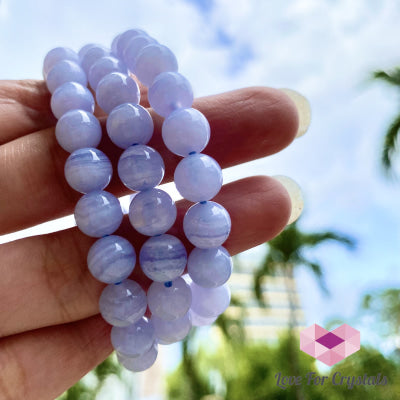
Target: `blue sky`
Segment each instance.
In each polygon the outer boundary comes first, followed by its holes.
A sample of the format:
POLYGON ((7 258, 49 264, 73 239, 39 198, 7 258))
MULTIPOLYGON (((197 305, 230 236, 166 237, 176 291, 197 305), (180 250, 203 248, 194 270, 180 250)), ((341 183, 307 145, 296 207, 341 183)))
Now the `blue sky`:
POLYGON ((42 59, 48 50, 59 45, 66 45, 77 50, 86 43, 97 42, 109 45, 116 34, 132 27, 140 27, 156 38, 160 39, 176 53, 182 73, 190 79, 197 95, 204 95, 251 85, 289 87, 302 93, 310 100, 313 116, 309 132, 280 154, 226 170, 224 175, 227 182, 255 174, 286 175, 297 181, 304 190, 305 210, 300 226, 309 231, 332 229, 354 236, 358 243, 357 251, 349 252, 331 243, 309 253, 325 267, 326 281, 333 295, 325 299, 307 272, 301 270, 297 276, 308 323, 324 323, 334 317, 349 319, 357 310, 360 294, 365 291, 389 285, 398 286, 400 282, 398 271, 400 228, 399 185, 386 180, 381 172, 379 161, 383 131, 399 108, 398 94, 381 85, 368 83, 368 77, 374 69, 389 68, 400 63, 398 38, 399 34, 400 3, 389 0, 311 0, 275 1, 239 0, 235 1, 189 0, 106 1, 0 0, 0 45, 3 61, 0 65, 0 77, 4 79, 27 78, 41 78, 42 59))

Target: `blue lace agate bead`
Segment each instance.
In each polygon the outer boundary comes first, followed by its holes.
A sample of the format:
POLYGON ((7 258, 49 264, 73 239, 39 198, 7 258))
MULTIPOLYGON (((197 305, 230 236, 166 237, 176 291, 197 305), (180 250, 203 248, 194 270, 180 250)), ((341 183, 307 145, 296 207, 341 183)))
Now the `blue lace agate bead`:
POLYGON ((211 201, 208 201, 204 203, 198 203, 191 206, 184 216, 183 227, 187 239, 195 246, 201 248, 213 248, 222 245, 229 235, 231 227, 231 220, 229 215, 225 208, 219 204, 211 201))
POLYGON ((168 71, 176 72, 178 69, 178 64, 175 56, 167 46, 156 44, 151 44, 144 47, 139 53, 135 61, 134 71, 133 71, 142 84, 148 87, 150 87, 157 76, 162 73, 168 71))
POLYGON ((197 327, 211 325, 215 322, 218 317, 219 316, 211 317, 203 317, 197 314, 191 309, 190 308, 189 313, 192 322, 192 326, 196 326, 197 327))
POLYGON ((117 48, 118 41, 121 35, 122 34, 119 34, 113 38, 111 45, 111 54, 116 57, 118 57, 118 53, 117 48))
POLYGON ((147 352, 153 346, 155 339, 154 327, 151 321, 144 317, 142 317, 139 321, 126 327, 120 327, 114 326, 111 330, 111 341, 113 346, 116 351, 126 357, 137 357, 147 352))
POLYGON ((121 154, 118 164, 118 174, 123 184, 132 190, 139 191, 150 189, 158 185, 163 179, 165 168, 163 160, 159 153, 151 147, 144 145, 135 145, 128 148, 121 154))
POLYGON ((88 268, 93 277, 102 282, 110 284, 120 282, 127 278, 133 271, 136 263, 136 256, 134 248, 129 241, 122 237, 115 235, 110 235, 99 239, 91 246, 87 258, 88 268))
POLYGON ((84 71, 88 74, 91 67, 101 58, 109 55, 110 53, 108 49, 101 45, 93 45, 92 47, 85 52, 81 59, 81 65, 84 71))
POLYGON ((108 74, 113 72, 117 72, 126 73, 126 67, 121 61, 114 57, 110 56, 106 56, 97 60, 91 67, 88 74, 88 80, 90 85, 93 90, 96 90, 98 84, 102 78, 108 74))
POLYGON ((122 222, 123 215, 119 200, 110 193, 103 191, 95 191, 82 196, 80 200, 77 202, 74 213, 76 222, 79 229, 88 236, 95 237, 102 237, 106 235, 110 235, 116 231, 122 222))
POLYGON ((63 60, 59 62, 48 72, 46 80, 47 88, 52 94, 58 87, 67 82, 76 82, 84 86, 88 85, 87 84, 87 78, 85 73, 81 67, 75 62, 68 60, 63 60))
POLYGON ((178 109, 171 113, 164 121, 162 127, 162 135, 164 143, 171 152, 184 157, 193 152, 200 152, 207 146, 210 136, 210 126, 205 116, 198 110, 191 108, 184 108, 182 109, 178 109))
POLYGON ((127 46, 131 39, 137 36, 142 35, 146 35, 146 32, 140 29, 130 29, 120 34, 117 42, 116 43, 117 56, 122 60, 123 60, 123 58, 124 52, 127 46))
POLYGON ((139 105, 129 103, 125 103, 114 108, 109 115, 107 119, 107 132, 112 142, 119 147, 125 149, 134 144, 147 144, 153 135, 154 124, 150 114, 145 108, 139 105))
POLYGON ((105 321, 114 326, 124 327, 128 326, 140 320, 145 313, 147 306, 147 299, 146 294, 138 283, 130 279, 126 279, 118 285, 112 284, 105 287, 102 292, 99 301, 99 309, 101 314, 105 321))
POLYGON ((145 370, 149 368, 153 365, 156 360, 158 353, 158 346, 156 342, 154 342, 150 349, 142 355, 135 357, 128 357, 122 354, 117 352, 117 358, 120 363, 127 369, 134 372, 140 372, 145 370))
POLYGON ((153 236, 163 234, 171 228, 176 220, 177 212, 176 206, 171 197, 163 190, 155 188, 138 193, 133 199, 130 205, 129 212, 129 219, 133 227, 141 234, 149 236, 153 236))
POLYGON ((74 189, 82 193, 87 193, 104 189, 110 182, 112 175, 112 164, 106 155, 101 151, 95 148, 83 148, 74 151, 67 159, 64 170, 66 179, 70 186, 74 189))
POLYGON ((181 108, 191 108, 193 101, 193 93, 192 88, 188 80, 182 75, 176 72, 164 72, 157 76, 148 91, 148 99, 151 106, 155 112, 164 117, 168 117, 174 110, 181 108))
POLYGON ((183 316, 174 320, 170 321, 160 318, 154 315, 150 318, 154 325, 156 340, 161 344, 166 345, 181 341, 188 335, 192 326, 191 319, 189 312, 183 316))
POLYGON ((223 313, 229 305, 230 303, 231 296, 229 287, 225 284, 216 288, 206 288, 199 286, 191 281, 190 286, 192 293, 193 298, 191 308, 194 312, 201 317, 210 318, 214 318, 223 313))
POLYGON ((88 51, 90 49, 93 47, 96 47, 97 45, 93 43, 91 43, 84 45, 78 52, 78 54, 79 60, 83 60, 82 59, 88 51))
POLYGON ((117 106, 121 105, 123 103, 131 103, 138 104, 140 99, 140 92, 137 83, 130 77, 124 74, 116 72, 112 72, 101 79, 96 88, 96 98, 100 107, 108 114, 117 106))
POLYGON ((191 201, 196 202, 207 201, 214 197, 219 191, 222 185, 222 171, 218 163, 212 158, 207 155, 196 153, 183 158, 176 167, 174 175, 174 179, 176 187, 180 194, 185 198, 191 201))
POLYGON ((49 72, 57 63, 63 60, 69 60, 74 62, 79 63, 79 58, 75 51, 69 48, 65 47, 58 47, 49 51, 46 55, 44 59, 43 68, 43 76, 45 80, 49 72))
POLYGON ((131 72, 135 71, 136 60, 138 55, 143 48, 150 44, 156 43, 155 39, 152 38, 146 35, 138 35, 138 36, 131 38, 128 43, 124 50, 123 59, 126 65, 131 72))
POLYGON ((74 151, 81 148, 90 147, 97 147, 101 140, 102 134, 102 130, 99 121, 92 113, 82 110, 71 110, 63 115, 58 121, 56 125, 55 132, 56 138, 61 147, 68 152, 72 153, 74 151))
POLYGON ((191 252, 188 259, 188 273, 192 280, 198 285, 207 288, 214 288, 222 285, 227 282, 232 272, 232 261, 229 253, 224 247, 220 246, 220 247, 208 249, 204 249, 194 248, 191 252))
POLYGON ((139 255, 140 265, 145 275, 154 281, 161 282, 171 281, 183 274, 187 261, 187 252, 182 242, 175 236, 167 234, 162 234, 164 235, 152 237, 145 242, 142 247, 139 255))
POLYGON ((95 105, 94 99, 90 91, 84 86, 78 83, 74 82, 67 82, 62 85, 55 90, 51 98, 51 109, 53 113, 58 120, 62 115, 69 111, 76 109, 80 109, 88 112, 93 113, 95 105))
POLYGON ((149 308, 153 315, 166 320, 174 320, 184 316, 188 311, 192 302, 192 294, 189 286, 183 278, 179 277, 168 284, 158 283, 160 282, 153 282, 150 286, 147 293, 148 303, 149 308))

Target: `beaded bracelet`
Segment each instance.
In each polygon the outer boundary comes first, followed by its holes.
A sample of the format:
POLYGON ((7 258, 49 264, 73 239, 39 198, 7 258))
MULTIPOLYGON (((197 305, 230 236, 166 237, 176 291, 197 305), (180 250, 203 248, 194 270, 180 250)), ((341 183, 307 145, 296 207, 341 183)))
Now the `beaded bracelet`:
POLYGON ((111 50, 95 44, 87 44, 77 53, 68 48, 60 47, 51 50, 44 59, 43 72, 51 96, 51 109, 57 119, 56 136, 58 143, 70 154, 65 165, 65 177, 71 187, 84 194, 77 203, 74 213, 77 226, 85 234, 98 239, 89 250, 87 261, 90 273, 97 279, 106 284, 99 301, 100 312, 105 320, 112 325, 111 340, 119 360, 127 369, 138 372, 148 368, 156 361, 158 344, 170 344, 184 339, 192 327, 211 324, 230 304, 230 292, 226 283, 232 273, 232 263, 229 253, 222 245, 229 235, 231 224, 229 214, 220 204, 210 201, 219 191, 222 185, 222 170, 214 159, 201 153, 209 141, 210 127, 204 115, 192 107, 193 93, 188 80, 178 72, 177 60, 171 50, 138 29, 131 29, 117 36, 111 44, 111 50), (146 294, 138 283, 128 278, 136 265, 136 253, 131 243, 124 238, 113 234, 120 226, 123 216, 119 200, 104 189, 112 178, 112 165, 107 156, 96 148, 100 143, 102 132, 99 121, 94 115, 95 101, 87 86, 88 82, 96 96, 97 103, 108 116, 106 128, 111 141, 123 150, 118 163, 118 174, 124 185, 136 193, 129 207, 129 219, 135 231, 150 237, 142 246, 139 253, 139 263, 145 275, 153 281, 146 294), (140 92, 133 75, 148 88, 148 100, 154 111, 165 118, 162 127, 162 137, 167 149, 183 158, 176 167, 174 177, 176 188, 183 197, 194 203, 184 215, 183 230, 188 240, 195 246, 188 257, 184 244, 176 237, 166 233, 175 223, 177 212, 176 205, 168 194, 157 187, 163 179, 165 168, 161 155, 147 144, 153 135, 154 125, 149 112, 139 104, 140 92), (150 318, 145 317, 147 306, 152 314, 150 318), (188 275, 182 275, 187 267, 188 275))

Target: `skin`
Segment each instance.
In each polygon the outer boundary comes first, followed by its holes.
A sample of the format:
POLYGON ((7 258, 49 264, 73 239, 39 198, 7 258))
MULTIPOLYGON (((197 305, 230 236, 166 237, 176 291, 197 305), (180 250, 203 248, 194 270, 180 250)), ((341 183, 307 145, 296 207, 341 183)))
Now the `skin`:
MULTIPOLYGON (((87 237, 76 228, 22 239, 0 245, 0 399, 46 400, 57 397, 108 356, 112 351, 109 334, 111 328, 98 313, 98 298, 105 285, 91 277, 86 265, 86 256, 95 239, 87 237)), ((0 81, 0 235, 12 232, 59 217, 71 214, 80 194, 69 187, 65 180, 63 170, 68 154, 56 143, 54 131, 56 121, 50 110, 50 96, 43 81, 24 80, 20 81, 0 81)), ((290 144, 295 137, 298 127, 298 115, 294 103, 281 91, 263 87, 253 87, 197 99, 194 104, 210 121, 212 136, 204 152, 217 160, 223 168, 239 164, 276 153, 290 144)), ((232 231, 224 246, 233 255, 272 239, 283 230, 289 218, 291 207, 288 193, 280 183, 266 176, 254 176, 225 185, 215 199, 227 209, 232 218, 232 231)), ((155 133, 149 145, 161 153, 167 166, 164 182, 171 181, 174 169, 181 158, 168 152, 161 140, 162 119, 152 112, 155 123, 155 133)), ((135 233, 126 218, 116 233, 128 238, 134 245, 137 252, 146 238, 135 233)), ((191 246, 185 239, 181 228, 183 215, 191 203, 179 201, 177 222, 169 232, 180 237, 190 252, 191 246)), ((120 150, 110 142, 104 130, 103 140, 99 147, 112 159, 115 172, 120 150)), ((115 174, 107 190, 117 195, 129 194, 115 174)), ((137 265, 131 277, 136 280, 146 289, 150 283, 137 265)), ((148 106, 146 92, 142 96, 142 105, 148 106)), ((105 127, 105 118, 98 112, 101 122, 105 127)))

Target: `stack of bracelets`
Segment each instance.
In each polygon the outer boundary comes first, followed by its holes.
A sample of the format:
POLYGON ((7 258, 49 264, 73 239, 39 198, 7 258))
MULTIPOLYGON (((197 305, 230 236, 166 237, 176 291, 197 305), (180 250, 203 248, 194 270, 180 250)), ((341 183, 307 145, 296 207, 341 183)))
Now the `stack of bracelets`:
POLYGON ((214 159, 201 153, 209 141, 210 127, 204 115, 192 107, 193 93, 189 81, 178 72, 177 60, 171 50, 138 29, 131 29, 117 36, 111 44, 111 50, 95 44, 87 44, 77 53, 68 48, 58 47, 50 51, 44 59, 43 74, 51 95, 51 109, 57 119, 56 138, 61 147, 70 153, 65 165, 65 177, 70 186, 83 195, 76 205, 74 213, 77 226, 85 234, 99 239, 90 247, 87 260, 89 270, 94 277, 107 285, 102 292, 99 302, 100 312, 105 320, 112 325, 111 341, 119 360, 126 369, 138 372, 149 368, 156 360, 159 344, 165 345, 179 341, 186 337, 192 326, 210 325, 230 304, 230 292, 226 283, 232 271, 232 263, 229 253, 222 245, 230 234, 231 222, 228 212, 219 204, 210 200, 218 193, 222 185, 222 170, 214 159), (149 237, 139 251, 139 264, 145 275, 153 281, 146 293, 138 283, 128 278, 136 265, 136 254, 133 246, 127 239, 113 234, 120 226, 124 215, 118 198, 104 190, 111 180, 112 164, 106 155, 96 148, 100 143, 102 131, 99 121, 94 115, 95 103, 94 97, 87 87, 88 82, 95 95, 98 106, 108 115, 106 129, 111 141, 123 150, 118 163, 118 175, 125 186, 136 192, 129 207, 129 220, 136 231, 149 237), (147 110, 139 105, 140 91, 133 75, 148 89, 148 99, 153 111, 165 118, 162 127, 162 137, 166 146, 172 153, 183 157, 175 169, 174 179, 177 190, 186 199, 195 203, 186 212, 183 222, 183 230, 188 240, 195 246, 188 256, 184 245, 177 237, 165 233, 174 225, 177 214, 176 206, 169 194, 157 187, 163 179, 165 167, 161 155, 154 149, 146 145, 152 137, 154 127, 152 118, 147 110), (145 317, 147 306, 152 314, 150 318, 145 317), (184 275, 186 265, 188 274, 184 275))

